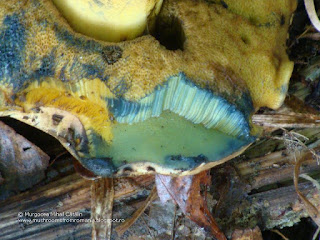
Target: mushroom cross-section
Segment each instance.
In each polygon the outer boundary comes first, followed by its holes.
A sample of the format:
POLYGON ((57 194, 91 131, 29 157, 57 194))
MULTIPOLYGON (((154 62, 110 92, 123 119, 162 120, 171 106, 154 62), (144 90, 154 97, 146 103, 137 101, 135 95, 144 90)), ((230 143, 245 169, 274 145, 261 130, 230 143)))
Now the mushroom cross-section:
POLYGON ((122 40, 132 38, 127 28, 125 38, 120 25, 114 24, 103 26, 104 31, 95 26, 99 21, 99 16, 104 20, 113 1, 67 1, 51 0, 21 2, 16 0, 0 2, 0 116, 12 117, 38 128, 57 138, 70 153, 86 168, 98 175, 112 177, 134 175, 157 172, 162 174, 179 175, 193 174, 212 167, 238 155, 255 140, 259 132, 251 122, 251 115, 260 107, 265 106, 276 109, 283 103, 293 66, 286 53, 285 43, 291 15, 297 5, 295 0, 238 1, 234 0, 216 1, 199 0, 135 1, 147 3, 141 16, 144 25, 137 30, 135 25, 132 30, 134 36, 146 34, 127 41, 122 40), (83 8, 88 14, 88 22, 83 21, 83 8), (150 18, 152 18, 152 29, 146 29, 150 18), (100 5, 107 2, 111 3, 105 8, 100 5))

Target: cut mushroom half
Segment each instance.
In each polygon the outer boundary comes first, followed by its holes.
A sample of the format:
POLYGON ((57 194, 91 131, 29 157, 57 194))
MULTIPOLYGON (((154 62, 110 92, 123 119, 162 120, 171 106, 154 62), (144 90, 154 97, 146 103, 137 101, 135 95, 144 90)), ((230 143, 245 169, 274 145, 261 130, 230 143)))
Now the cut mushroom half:
MULTIPOLYGON (((70 10, 61 9, 59 0, 25 1, 12 0, 15 4, 4 1, 0 3, 0 9, 4 9, 0 19, 0 116, 10 116, 40 129, 57 138, 70 153, 87 169, 96 175, 110 177, 131 176, 149 173, 158 173, 168 175, 179 175, 194 174, 222 163, 240 154, 257 138, 258 131, 251 121, 252 114, 263 105, 275 109, 281 106, 284 99, 293 67, 293 63, 287 57, 285 44, 291 15, 296 6, 296 0, 265 0, 252 2, 235 0, 216 1, 170 0, 164 1, 156 21, 153 35, 136 36, 139 31, 132 29, 136 38, 122 42, 98 41, 76 28, 68 18, 69 11, 79 24, 84 15, 73 14, 74 4, 70 10)), ((110 4, 114 1, 76 1, 84 9, 92 9, 87 13, 95 15, 101 3, 110 4)), ((160 10, 161 1, 145 1, 154 7, 145 7, 147 13, 141 18, 146 19, 160 10)), ((95 27, 84 27, 102 34, 107 33, 95 27)), ((122 28, 117 25, 118 35, 122 36, 122 28)), ((127 1, 133 4, 144 1, 127 1)), ((73 1, 62 1, 69 5, 73 1)))
POLYGON ((170 78, 166 83, 158 87, 149 95, 136 102, 130 102, 123 99, 108 99, 108 106, 114 117, 116 122, 113 128, 113 142, 104 148, 105 154, 112 160, 117 172, 124 175, 133 172, 149 173, 155 172, 174 175, 186 173, 202 164, 212 162, 207 168, 227 160, 229 156, 252 143, 255 138, 252 134, 252 130, 249 121, 249 117, 253 111, 252 101, 246 102, 246 113, 239 110, 236 105, 228 103, 225 99, 195 85, 183 73, 170 78))

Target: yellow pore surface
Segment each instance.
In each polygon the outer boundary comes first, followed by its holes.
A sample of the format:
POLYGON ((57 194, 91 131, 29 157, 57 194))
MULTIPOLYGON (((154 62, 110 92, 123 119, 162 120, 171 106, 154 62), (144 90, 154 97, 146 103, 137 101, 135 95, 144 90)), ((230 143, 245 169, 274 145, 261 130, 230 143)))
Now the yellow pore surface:
POLYGON ((154 17, 151 15, 155 15, 160 11, 162 0, 81 0, 53 0, 54 3, 68 21, 71 26, 77 31, 100 40, 115 42, 131 39, 141 35, 146 28, 147 22, 149 17, 154 17))
MULTIPOLYGON (((32 111, 32 108, 44 106, 47 107, 52 107, 66 111, 75 115, 79 118, 84 127, 88 131, 92 130, 102 135, 105 141, 110 142, 113 137, 111 131, 111 122, 109 113, 103 100, 102 101, 102 96, 107 97, 111 97, 112 95, 103 83, 101 83, 98 79, 92 80, 83 80, 80 87, 81 91, 71 92, 66 90, 65 86, 53 79, 48 78, 46 81, 40 83, 34 82, 25 90, 20 93, 16 101, 16 104, 23 107, 25 111, 32 111)), ((36 127, 41 129, 41 125, 36 127)))

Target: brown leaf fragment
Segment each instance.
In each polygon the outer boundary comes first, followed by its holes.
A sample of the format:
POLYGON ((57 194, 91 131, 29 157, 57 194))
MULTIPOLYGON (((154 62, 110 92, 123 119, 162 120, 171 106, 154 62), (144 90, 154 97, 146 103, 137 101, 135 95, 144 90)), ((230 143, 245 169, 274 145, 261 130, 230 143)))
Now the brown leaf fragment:
POLYGON ((319 228, 320 226, 320 212, 316 206, 299 190, 298 184, 300 172, 300 168, 302 164, 302 163, 306 161, 306 158, 298 158, 296 164, 295 163, 294 176, 294 184, 297 194, 304 204, 305 208, 305 209, 309 215, 318 226, 319 228))
POLYGON ((115 198, 130 196, 135 194, 142 189, 148 189, 153 186, 154 180, 154 176, 152 175, 143 175, 133 178, 116 178, 115 180, 115 184, 114 188, 115 192, 115 198))
POLYGON ((114 196, 114 183, 112 178, 102 178, 96 180, 92 182, 91 189, 91 210, 92 228, 93 226, 92 233, 92 240, 106 240, 111 239, 112 221, 111 222, 112 216, 114 196))
POLYGON ((3 184, 0 185, 0 199, 4 199, 14 193, 25 190, 31 187, 42 180, 44 177, 44 172, 49 163, 49 156, 46 154, 39 148, 22 136, 18 134, 11 128, 0 121, 0 171, 3 179, 3 184))
POLYGON ((257 225, 256 227, 252 229, 248 229, 242 230, 237 229, 233 232, 232 236, 232 240, 263 240, 261 232, 259 227, 257 225))
POLYGON ((218 240, 226 240, 226 236, 222 233, 213 217, 210 212, 207 206, 206 197, 206 191, 200 190, 210 185, 210 175, 209 171, 204 171, 196 175, 194 175, 179 177, 174 177, 162 175, 156 175, 156 184, 159 196, 162 202, 165 202, 171 199, 177 204, 185 215, 200 226, 211 232, 218 240))

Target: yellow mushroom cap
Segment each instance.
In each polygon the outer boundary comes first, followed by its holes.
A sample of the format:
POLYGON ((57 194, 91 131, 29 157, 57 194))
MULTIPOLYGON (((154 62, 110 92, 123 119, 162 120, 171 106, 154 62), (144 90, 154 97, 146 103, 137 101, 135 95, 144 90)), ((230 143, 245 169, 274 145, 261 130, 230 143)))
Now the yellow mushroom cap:
POLYGON ((162 4, 162 0, 137 0, 133 1, 131 0, 53 0, 53 2, 74 29, 79 32, 88 36, 101 40, 116 42, 134 38, 141 35, 147 27, 148 19, 154 17, 160 10, 162 4))

